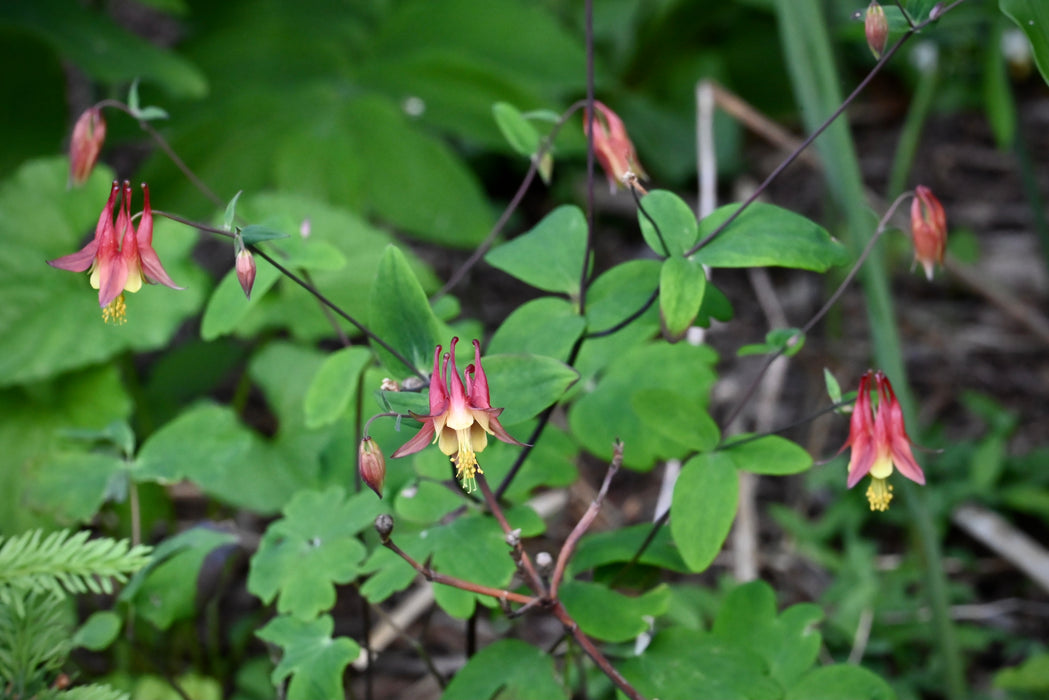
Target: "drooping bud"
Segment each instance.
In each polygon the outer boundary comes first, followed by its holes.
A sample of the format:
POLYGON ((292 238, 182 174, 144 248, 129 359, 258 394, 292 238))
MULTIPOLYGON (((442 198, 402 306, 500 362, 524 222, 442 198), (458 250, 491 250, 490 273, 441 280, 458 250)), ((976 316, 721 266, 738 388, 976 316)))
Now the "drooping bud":
POLYGON ((919 185, 916 189, 911 208, 911 220, 912 236, 916 263, 921 263, 925 270, 927 278, 931 281, 935 264, 943 262, 947 238, 947 224, 944 208, 929 188, 919 185))
POLYGON ((358 460, 359 473, 363 482, 377 494, 380 499, 382 498, 382 491, 385 475, 385 459, 376 442, 371 437, 364 437, 359 445, 358 460))
POLYGON ((89 177, 96 163, 106 135, 106 124, 99 107, 93 107, 84 111, 76 121, 73 131, 70 144, 70 181, 75 186, 82 185, 89 177))
POLYGON ((869 48, 876 59, 880 59, 886 44, 889 30, 887 18, 882 7, 876 0, 872 0, 865 13, 865 33, 869 48))
MULTIPOLYGON (((596 111, 593 122, 595 128, 593 139, 595 156, 606 174, 611 190, 630 181, 636 183, 638 177, 647 179, 647 175, 638 161, 634 147, 623 123, 616 113, 599 101, 594 101, 596 111)), ((591 122, 588 112, 584 117, 584 133, 588 135, 591 122)))
POLYGON ((250 299, 250 297, 256 275, 256 265, 252 252, 246 248, 242 248, 236 256, 235 268, 238 280, 247 298, 250 299))

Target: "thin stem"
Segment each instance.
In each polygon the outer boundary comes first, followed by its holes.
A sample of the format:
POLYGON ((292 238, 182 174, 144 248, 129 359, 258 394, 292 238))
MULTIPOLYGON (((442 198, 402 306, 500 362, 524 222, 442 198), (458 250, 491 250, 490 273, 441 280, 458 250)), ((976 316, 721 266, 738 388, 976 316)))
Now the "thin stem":
MULTIPOLYGON (((698 242, 686 253, 685 258, 693 255, 708 244, 730 225, 763 194, 770 184, 781 175, 783 171, 829 127, 866 88, 874 78, 902 46, 916 33, 929 24, 933 20, 927 20, 919 24, 915 25, 910 29, 891 47, 884 53, 868 74, 845 99, 838 108, 791 153, 783 160, 733 213, 713 231, 698 242)), ((957 0, 939 13, 938 18, 966 0, 957 0)))
POLYGON ((594 220, 594 167, 595 163, 594 142, 594 129, 596 117, 594 107, 595 98, 594 89, 594 43, 593 20, 593 0, 585 0, 584 8, 585 22, 586 74, 586 118, 587 156, 586 162, 587 174, 587 190, 586 215, 587 223, 586 244, 580 273, 579 296, 579 315, 584 317, 586 306, 586 298, 589 279, 590 261, 593 254, 594 220))
POLYGON ((530 586, 538 596, 543 598, 547 597, 547 591, 530 558, 521 545, 519 532, 515 532, 510 526, 501 507, 482 473, 478 473, 477 480, 489 510, 499 523, 502 529, 514 551, 513 556, 519 567, 524 570, 530 586))
POLYGON ((603 481, 602 485, 586 511, 565 541, 559 553, 551 579, 550 590, 550 597, 556 599, 559 585, 563 578, 567 564, 573 554, 578 542, 588 529, 599 512, 610 486, 611 480, 621 467, 623 456, 623 443, 617 441, 614 447, 614 453, 603 481))
MULTIPOLYGON (((314 296, 320 303, 351 324, 367 337, 382 347, 402 363, 411 373, 424 380, 428 378, 399 352, 323 294, 314 286, 279 263, 271 256, 256 245, 246 247, 268 262, 286 277, 314 296)), ((235 238, 235 234, 227 230, 187 219, 181 216, 160 210, 154 210, 153 215, 161 216, 205 232, 230 238, 235 238)))
POLYGON ((654 220, 641 203, 641 199, 633 181, 628 189, 629 189, 636 206, 640 212, 653 228, 662 246, 664 256, 669 257, 671 254, 658 223, 654 220))
POLYGON ((625 327, 641 316, 652 306, 659 296, 659 288, 657 286, 646 300, 640 307, 625 318, 611 327, 600 331, 596 331, 585 335, 585 339, 591 339, 603 337, 610 335, 625 327))
POLYGON ((631 685, 612 665, 585 633, 580 628, 561 603, 557 601, 552 608, 553 613, 565 627, 594 662, 625 695, 633 700, 644 700, 644 696, 631 685))
POLYGON ((569 118, 584 105, 585 101, 577 101, 566 110, 537 149, 531 160, 527 173, 511 200, 484 240, 465 262, 459 267, 445 283, 430 299, 431 303, 442 297, 455 287, 476 264, 483 258, 520 204, 535 178, 541 160, 552 147, 555 138, 569 118))

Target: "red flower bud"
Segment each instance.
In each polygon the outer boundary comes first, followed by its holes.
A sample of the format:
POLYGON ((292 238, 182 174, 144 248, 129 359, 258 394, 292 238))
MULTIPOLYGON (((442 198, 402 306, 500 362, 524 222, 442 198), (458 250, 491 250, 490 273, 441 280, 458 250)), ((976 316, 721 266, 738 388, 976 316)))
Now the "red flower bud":
POLYGON ((256 264, 250 250, 243 248, 237 253, 235 265, 236 273, 243 290, 249 300, 256 274, 256 264))
POLYGON ((70 145, 70 178, 73 185, 81 185, 88 179, 95 165, 106 135, 106 124, 99 108, 93 107, 82 113, 75 124, 70 145))
POLYGON ((376 442, 371 437, 365 437, 359 445, 358 462, 359 474, 363 482, 377 494, 381 500, 382 492, 385 474, 385 459, 376 442))
MULTIPOLYGON (((610 109, 599 101, 595 101, 596 112, 593 122, 595 128, 593 140, 595 156, 605 172, 610 185, 610 189, 614 191, 617 185, 624 184, 629 179, 648 178, 637 159, 636 153, 622 120, 610 109)), ((589 114, 584 114, 584 134, 588 133, 591 122, 589 114)))
POLYGON ((945 212, 939 201, 927 186, 918 185, 916 189, 911 209, 911 220, 912 236, 915 254, 915 262, 921 263, 925 270, 928 279, 932 281, 934 265, 938 263, 942 264, 946 246, 947 234, 947 225, 945 212))
POLYGON ((885 48, 889 30, 887 19, 883 9, 876 0, 872 0, 866 11, 865 18, 865 34, 870 49, 876 59, 880 58, 885 48))

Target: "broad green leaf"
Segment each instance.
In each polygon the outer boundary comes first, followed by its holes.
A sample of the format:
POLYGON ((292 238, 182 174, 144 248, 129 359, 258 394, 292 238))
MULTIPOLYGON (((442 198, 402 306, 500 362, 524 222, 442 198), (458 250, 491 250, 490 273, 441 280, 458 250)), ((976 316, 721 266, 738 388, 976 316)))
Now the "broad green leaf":
POLYGON ((569 421, 573 434, 587 450, 603 459, 611 458, 613 442, 618 438, 624 442, 624 465, 637 470, 650 470, 657 460, 683 456, 689 450, 682 442, 665 437, 665 432, 657 432, 638 420, 633 403, 634 396, 644 391, 656 390, 680 393, 690 401, 705 407, 709 390, 715 379, 712 364, 717 358, 709 348, 684 344, 669 345, 663 342, 632 346, 611 360, 593 389, 576 400, 569 410, 569 421))
POLYGON ((683 559, 694 572, 701 572, 711 564, 723 545, 735 517, 738 501, 738 476, 732 460, 723 454, 716 452, 697 455, 685 464, 675 485, 670 514, 671 532, 683 559))
POLYGON ((585 319, 577 314, 569 301, 555 297, 543 297, 526 302, 518 307, 506 318, 495 332, 488 345, 488 352, 492 354, 515 354, 522 353, 548 356, 563 361, 567 360, 572 347, 585 329, 585 319))
POLYGON ((706 276, 703 267, 689 259, 678 257, 670 257, 662 263, 660 278, 660 309, 664 335, 672 342, 679 340, 684 336, 695 320, 702 305, 706 284, 706 276))
MULTIPOLYGON (((526 500, 533 495, 533 490, 540 487, 563 487, 574 483, 578 475, 576 464, 578 446, 564 431, 548 424, 516 475, 504 496, 507 501, 514 503, 526 500)), ((494 440, 490 440, 483 455, 482 464, 490 484, 500 484, 520 454, 520 448, 494 440)), ((527 422, 513 426, 513 435, 523 441, 528 440, 535 422, 527 422)))
MULTIPOLYGON (((741 267, 774 266, 796 268, 822 272, 834 266, 845 264, 849 259, 846 249, 839 243, 832 239, 826 230, 808 218, 771 204, 755 202, 714 239, 693 256, 694 261, 713 267, 741 267)), ((741 205, 731 204, 718 208, 699 223, 699 239, 703 238, 720 226, 741 205)))
MULTIPOLYGON (((427 376, 432 371, 434 351, 439 341, 440 326, 418 281, 399 249, 389 245, 380 264, 371 295, 369 321, 372 332, 399 352, 416 370, 427 376)), ((403 362, 373 340, 372 347, 384 365, 398 377, 407 376, 410 372, 403 362)))
POLYGON ((343 697, 343 676, 346 666, 360 654, 360 648, 355 641, 345 637, 333 638, 334 621, 328 614, 306 622, 284 614, 273 619, 264 627, 256 633, 258 637, 283 648, 283 656, 271 676, 274 685, 281 685, 290 675, 291 681, 284 696, 289 700, 312 700, 343 697))
POLYGON ((372 358, 371 352, 362 347, 347 347, 334 352, 327 357, 314 376, 306 393, 304 408, 307 428, 315 428, 333 423, 347 411, 357 393, 358 382, 362 372, 372 358))
MULTIPOLYGON (((757 474, 776 475, 796 474, 809 469, 813 462, 808 452, 794 442, 776 435, 767 435, 757 439, 743 441, 736 445, 729 444, 720 453, 729 458, 737 469, 757 474)), ((739 435, 737 439, 748 437, 739 435)))
POLYGON ((762 656, 767 661, 770 676, 784 687, 793 685, 816 661, 821 643, 821 635, 812 628, 824 617, 819 607, 811 604, 801 604, 793 606, 777 616, 775 593, 769 584, 762 581, 753 581, 736 587, 725 597, 715 619, 712 632, 727 642, 749 649, 762 656))
POLYGON ((576 371, 558 360, 540 355, 491 355, 483 358, 483 364, 488 380, 493 406, 505 408, 499 419, 504 426, 516 425, 535 416, 560 399, 568 388, 579 378, 576 371))
POLYGON ((696 243, 699 229, 695 213, 680 197, 666 190, 654 190, 641 199, 641 204, 648 217, 639 209, 638 218, 645 241, 656 254, 663 257, 680 257, 696 243))
POLYGON ((872 672, 859 666, 846 664, 837 664, 813 669, 803 676, 800 681, 788 688, 784 700, 809 700, 816 697, 826 700, 896 700, 896 693, 887 682, 872 672))
POLYGON ((632 561, 643 544, 648 540, 648 545, 637 562, 643 565, 653 566, 681 573, 685 573, 689 571, 673 543, 668 527, 659 527, 656 534, 652 536, 653 523, 642 523, 610 531, 589 533, 583 537, 569 563, 569 573, 573 575, 604 565, 632 561))
POLYGON ((569 693, 559 680, 551 656, 525 642, 514 639, 501 639, 487 646, 470 658, 465 666, 458 670, 442 694, 440 700, 476 700, 495 697, 519 700, 549 700, 568 699, 569 693))
POLYGON ((198 580, 205 558, 219 547, 236 542, 237 538, 232 534, 200 527, 180 533, 165 543, 173 549, 158 550, 154 558, 156 565, 151 564, 136 588, 133 598, 136 612, 156 627, 163 630, 168 629, 174 622, 190 618, 198 613, 197 604, 198 580))
POLYGON ((85 523, 91 520, 107 500, 123 501, 127 488, 127 463, 120 457, 99 452, 66 452, 57 454, 45 464, 34 481, 27 484, 25 499, 29 505, 53 516, 59 523, 85 523))
POLYGON ((661 268, 661 262, 649 260, 636 260, 619 264, 599 276, 589 290, 586 311, 588 330, 593 333, 605 331, 623 322, 640 309, 653 295, 658 288, 661 268))
POLYGON ((631 397, 631 406, 645 428, 699 452, 705 452, 713 449, 720 439, 720 430, 705 408, 705 401, 694 395, 690 396, 679 392, 660 389, 645 389, 637 392, 631 397))
MULTIPOLYGON (((430 524, 437 522, 445 515, 463 505, 464 501, 461 495, 454 492, 443 485, 427 480, 409 484, 396 495, 395 510, 397 516, 411 522, 430 524)), ((452 474, 451 463, 449 462, 444 476, 447 478, 452 474)))
POLYGON ((207 303, 201 325, 201 338, 206 341, 211 341, 233 332, 250 311, 261 303, 266 294, 281 277, 281 273, 264 261, 256 260, 256 274, 250 299, 246 297, 233 267, 231 258, 231 267, 214 291, 207 303))
MULTIPOLYGON (((252 224, 244 227, 240 232, 243 241, 246 246, 253 245, 267 241, 280 240, 289 238, 289 234, 274 229, 267 226, 256 224, 252 224)), ((229 206, 235 206, 236 199, 231 201, 229 206)), ((229 217, 231 213, 228 207, 225 216, 229 217)))
POLYGON ((1031 44, 1036 63, 1045 81, 1049 84, 1049 6, 1041 0, 999 0, 999 9, 1017 24, 1027 37, 1031 44))
POLYGON ((1036 693, 1049 691, 1049 653, 1032 653, 1021 665, 1001 669, 994 674, 993 684, 995 688, 1006 690, 1036 693))
POLYGON ((247 589, 268 604, 277 598, 277 612, 307 620, 332 607, 335 602, 335 584, 347 584, 357 576, 366 552, 356 535, 371 523, 377 513, 374 494, 362 492, 345 500, 342 489, 334 487, 324 492, 300 491, 283 510, 284 517, 269 526, 260 543, 259 551, 252 557, 247 589))
POLYGON ((108 610, 94 612, 73 634, 72 642, 73 646, 85 648, 94 651, 100 651, 106 648, 115 640, 121 629, 122 623, 120 616, 108 610))
MULTIPOLYGON (((768 675, 762 659, 745 647, 729 644, 711 635, 679 627, 672 627, 658 632, 642 655, 618 661, 617 668, 644 697, 666 700, 695 700, 699 698, 734 698, 744 700, 768 700, 781 697, 783 691, 768 675)), ((824 697, 815 691, 810 698, 824 697)))
MULTIPOLYGON (((147 351, 167 347, 185 319, 197 311, 209 284, 204 274, 191 263, 190 254, 197 238, 192 230, 164 219, 156 220, 154 246, 173 280, 187 289, 175 290, 149 284, 136 294, 126 294, 127 324, 116 326, 102 322, 97 291, 90 287, 87 274, 52 268, 44 262, 72 253, 84 246, 86 233, 93 233, 109 191, 110 171, 100 167, 82 188, 67 190, 68 162, 64 157, 27 162, 12 178, 0 184, 0 236, 4 241, 4 255, 0 257, 0 294, 5 302, 0 308, 0 327, 6 330, 0 337, 0 386, 36 380, 106 360, 126 350, 147 351)), ((164 197, 155 191, 153 205, 163 208, 164 197)))
MULTIPOLYGON (((448 524, 436 525, 418 534, 423 559, 432 553, 432 565, 435 570, 462 579, 501 589, 509 584, 516 570, 503 532, 493 518, 471 513, 448 524)), ((435 598, 448 614, 464 620, 473 613, 478 596, 447 586, 435 584, 435 598)), ((394 537, 400 546, 405 546, 394 531, 394 537)), ((485 602, 491 603, 491 599, 483 596, 485 602)))
POLYGON ((548 214, 531 230, 491 250, 484 258, 489 264, 534 287, 550 292, 564 293, 573 297, 578 296, 580 278, 586 252, 586 221, 583 213, 577 206, 563 205, 548 214))
POLYGON ((99 81, 111 84, 125 83, 139 77, 163 86, 172 96, 199 98, 207 92, 207 80, 198 68, 181 57, 123 29, 104 13, 81 5, 60 0, 34 0, 30 2, 8 2, 0 5, 0 24, 13 24, 39 36, 66 60, 99 81))
POLYGON ((663 584, 640 596, 632 597, 621 594, 601 584, 581 581, 567 581, 559 588, 559 598, 573 618, 587 634, 593 638, 613 642, 625 642, 633 639, 650 628, 654 618, 666 612, 669 601, 669 588, 663 584))
POLYGON ((538 131, 532 123, 527 120, 515 106, 505 102, 497 102, 492 107, 492 113, 502 135, 513 149, 519 154, 530 158, 537 151, 540 141, 540 137, 538 131))

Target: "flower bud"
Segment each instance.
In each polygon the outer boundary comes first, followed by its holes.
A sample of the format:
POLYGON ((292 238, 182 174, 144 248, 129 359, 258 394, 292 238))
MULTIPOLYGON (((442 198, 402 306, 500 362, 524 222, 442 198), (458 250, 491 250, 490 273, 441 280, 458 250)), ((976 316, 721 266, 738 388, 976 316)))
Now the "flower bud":
POLYGON ((358 457, 359 474, 363 482, 377 494, 381 500, 382 492, 385 474, 385 459, 376 442, 371 437, 366 437, 360 442, 358 457))
POLYGON ((921 263, 925 270, 927 278, 931 281, 935 264, 942 264, 946 246, 947 234, 947 225, 945 212, 939 201, 927 186, 918 185, 911 208, 911 220, 912 236, 916 263, 921 263))
POLYGON ((99 107, 93 107, 84 111, 76 121, 71 138, 70 149, 70 177, 72 184, 78 186, 83 184, 89 177, 95 165, 106 135, 106 124, 99 107))
POLYGON ((236 273, 243 290, 249 300, 256 274, 256 265, 251 251, 244 247, 237 253, 235 265, 236 273))
POLYGON ((883 9, 876 0, 872 0, 866 11, 865 18, 865 33, 869 48, 876 59, 880 59, 885 47, 889 30, 887 19, 883 9))
MULTIPOLYGON (((619 185, 625 184, 629 181, 635 183, 638 177, 647 178, 647 175, 638 161, 635 150, 624 125, 618 115, 601 102, 595 100, 596 113, 593 120, 594 132, 593 140, 595 156, 605 172, 612 192, 619 185)), ((590 114, 585 114, 584 119, 584 133, 588 134, 591 123, 590 114)))

